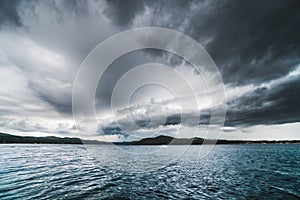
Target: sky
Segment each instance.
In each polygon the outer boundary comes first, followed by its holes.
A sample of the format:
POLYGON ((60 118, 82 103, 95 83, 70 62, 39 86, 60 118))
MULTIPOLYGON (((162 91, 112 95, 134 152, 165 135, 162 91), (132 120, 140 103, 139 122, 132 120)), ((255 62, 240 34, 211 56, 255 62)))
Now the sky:
MULTIPOLYGON (((141 0, 121 1, 32 1, 0 0, 0 132, 20 135, 95 138, 100 140, 113 141, 133 140, 162 134, 180 137, 197 137, 232 139, 266 139, 270 140, 293 139, 300 139, 300 11, 300 4, 298 0, 232 1, 216 1, 207 0, 199 1, 145 1, 141 0), (211 106, 212 102, 203 82, 190 64, 180 57, 166 51, 149 49, 131 52, 120 57, 111 64, 98 84, 95 95, 95 103, 96 117, 98 121, 97 128, 91 128, 87 122, 92 116, 86 116, 86 120, 76 124, 73 117, 72 106, 72 96, 74 81, 81 64, 92 49, 100 43, 114 34, 135 28, 158 27, 171 29, 185 34, 201 44, 218 67, 224 84, 225 93, 226 117, 223 127, 215 127, 208 133, 211 106), (114 88, 125 74, 146 63, 159 63, 168 66, 169 70, 159 73, 149 71, 146 76, 133 76, 123 87, 142 80, 154 77, 158 80, 169 81, 180 94, 185 94, 186 90, 183 83, 178 81, 174 71, 184 76, 197 91, 197 108, 186 109, 184 113, 180 112, 181 108, 171 91, 159 85, 154 84, 143 87, 132 95, 131 101, 127 106, 122 100, 127 94, 125 89, 118 93, 116 111, 112 112, 111 105, 114 88), (199 120, 196 126, 193 119, 199 120), (194 129, 198 130, 195 136, 194 129)), ((187 106, 193 101, 192 97, 180 95, 187 106)), ((148 67, 154 70, 156 65, 148 67)))

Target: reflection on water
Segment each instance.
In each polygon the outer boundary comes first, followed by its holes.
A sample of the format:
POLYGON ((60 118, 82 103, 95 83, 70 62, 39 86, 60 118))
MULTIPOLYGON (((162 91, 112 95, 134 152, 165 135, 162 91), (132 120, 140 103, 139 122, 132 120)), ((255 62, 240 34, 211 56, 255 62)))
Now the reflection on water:
POLYGON ((183 146, 169 146, 155 154, 146 154, 146 152, 154 151, 159 146, 126 146, 131 153, 122 153, 119 147, 111 146, 89 146, 89 152, 81 145, 38 145, 28 144, 20 145, 12 144, 8 145, 0 145, 0 199, 14 199, 18 198, 27 199, 45 199, 49 198, 68 199, 80 199, 84 198, 95 199, 114 199, 118 198, 131 199, 147 199, 152 198, 159 199, 163 198, 172 199, 184 198, 193 199, 247 199, 251 198, 262 199, 300 199, 300 145, 293 144, 289 145, 272 144, 264 145, 218 145, 204 158, 199 157, 200 146, 193 146, 178 158, 182 151, 183 146), (167 166, 160 168, 165 162, 170 162, 167 166), (134 152, 145 152, 145 154, 134 154, 134 152), (146 169, 141 173, 137 173, 139 169, 146 169), (159 167, 155 170, 155 163, 159 167))

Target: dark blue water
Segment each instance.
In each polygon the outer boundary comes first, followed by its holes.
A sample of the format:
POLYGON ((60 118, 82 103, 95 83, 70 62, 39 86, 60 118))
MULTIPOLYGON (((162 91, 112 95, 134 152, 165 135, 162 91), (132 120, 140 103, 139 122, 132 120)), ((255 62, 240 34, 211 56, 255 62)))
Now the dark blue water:
MULTIPOLYGON (((204 158, 199 157, 200 146, 193 146, 179 158, 176 154, 182 150, 183 146, 171 146, 156 154, 143 154, 139 157, 134 154, 122 154, 119 149, 114 146, 88 146, 98 155, 92 154, 81 145, 0 145, 0 199, 47 199, 51 198, 60 199, 178 199, 184 198, 189 199, 300 199, 300 145, 293 144, 243 145, 218 145, 204 158), (155 163, 164 163, 167 157, 175 157, 174 162, 160 169, 155 168, 155 163), (136 169, 145 167, 149 165, 148 169, 137 172, 136 169)), ((138 152, 150 152, 159 147, 149 146, 127 146, 125 151, 138 152)))

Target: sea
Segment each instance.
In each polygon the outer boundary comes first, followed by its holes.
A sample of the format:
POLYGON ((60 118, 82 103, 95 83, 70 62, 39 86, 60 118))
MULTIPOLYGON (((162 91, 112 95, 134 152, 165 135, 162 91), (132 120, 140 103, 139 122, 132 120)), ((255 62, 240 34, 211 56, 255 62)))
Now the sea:
POLYGON ((115 199, 232 199, 300 199, 300 144, 258 144, 226 145, 156 146, 80 145, 53 144, 0 144, 0 199, 115 199))

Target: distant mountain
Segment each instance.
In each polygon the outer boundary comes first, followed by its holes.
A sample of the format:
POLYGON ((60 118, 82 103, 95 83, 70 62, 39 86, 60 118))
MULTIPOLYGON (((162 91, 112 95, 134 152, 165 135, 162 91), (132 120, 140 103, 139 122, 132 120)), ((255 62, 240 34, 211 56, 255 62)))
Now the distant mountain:
MULTIPOLYGON (((300 140, 285 140, 277 141, 261 140, 257 141, 243 140, 205 140, 205 143, 203 138, 196 138, 198 137, 188 139, 186 138, 175 138, 168 136, 161 135, 157 137, 152 138, 148 138, 142 139, 138 141, 126 142, 118 142, 112 143, 118 145, 198 145, 207 144, 252 144, 285 143, 300 143, 300 140)), ((51 136, 47 137, 20 136, 17 136, 4 133, 0 133, 0 143, 25 143, 48 144, 104 144, 112 144, 106 142, 94 140, 82 140, 78 138, 71 138, 65 137, 63 138, 51 136)))
POLYGON ((0 133, 0 143, 27 143, 46 144, 83 144, 83 142, 86 144, 105 144, 105 142, 98 141, 94 140, 82 140, 78 138, 70 138, 66 137, 62 138, 53 136, 43 137, 23 136, 17 136, 4 133, 0 133))
POLYGON ((205 140, 205 143, 203 138, 194 137, 189 139, 185 138, 175 138, 168 136, 164 136, 162 135, 157 137, 151 138, 146 138, 139 141, 127 142, 126 142, 120 144, 133 145, 192 145, 213 144, 253 144, 282 143, 300 143, 300 140, 293 140, 287 141, 289 140, 279 141, 259 140, 258 141, 242 140, 205 140))
POLYGON ((199 138, 194 138, 188 139, 184 138, 184 139, 175 138, 168 136, 160 135, 162 136, 160 136, 153 138, 146 138, 139 141, 125 142, 124 143, 124 144, 137 145, 175 145, 181 145, 196 144, 202 144, 204 140, 205 139, 199 138))

